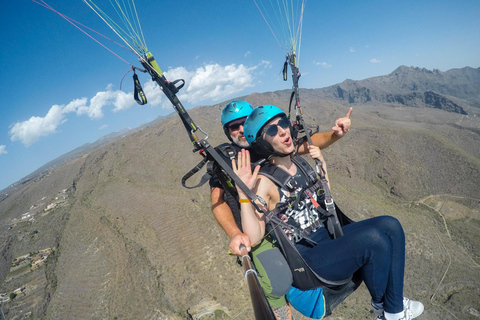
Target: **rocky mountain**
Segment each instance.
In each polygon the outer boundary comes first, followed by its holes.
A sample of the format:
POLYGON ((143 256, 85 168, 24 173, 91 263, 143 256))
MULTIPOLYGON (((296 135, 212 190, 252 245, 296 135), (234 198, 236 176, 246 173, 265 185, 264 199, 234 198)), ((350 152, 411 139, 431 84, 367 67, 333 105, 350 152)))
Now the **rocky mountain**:
POLYGON ((349 103, 366 103, 370 102, 387 103, 395 103, 412 107, 427 107, 440 109, 461 114, 467 114, 462 104, 467 104, 474 107, 480 107, 480 68, 470 68, 454 69, 444 72, 434 69, 433 71, 422 68, 401 66, 389 74, 359 81, 347 80, 339 84, 321 90, 323 97, 343 100, 349 103))
MULTIPOLYGON (((6 293, 1 302, 15 292, 15 298, 0 304, 7 319, 254 319, 247 286, 241 269, 227 253, 228 239, 211 214, 208 185, 192 190, 183 189, 180 182, 183 175, 201 159, 192 149, 180 119, 174 115, 99 144, 31 175, 27 182, 15 184, 3 192, 0 202, 0 295, 6 293)), ((467 68, 443 72, 442 83, 435 82, 439 71, 400 67, 389 75, 355 82, 349 80, 330 88, 301 90, 302 104, 307 123, 318 123, 321 131, 329 131, 336 118, 343 116, 352 105, 352 132, 324 151, 336 203, 355 221, 388 213, 400 220, 406 233, 407 253, 404 295, 423 301, 427 309, 420 319, 480 319, 480 307, 480 138, 478 69, 467 68), (421 102, 421 98, 415 97, 415 105, 383 100, 387 94, 402 94, 432 91, 455 103, 465 112, 450 112, 421 102), (369 88, 370 101, 354 97, 355 88, 369 88), (354 99, 334 95, 342 87, 354 99)), ((329 320, 372 319, 368 292, 364 285, 337 307, 329 320)), ((220 123, 221 104, 188 110, 195 123, 210 134, 209 142, 214 145, 225 141, 220 123)), ((286 110, 290 91, 251 94, 243 98, 254 104, 275 104, 286 110)), ((295 319, 307 319, 297 313, 295 319)))

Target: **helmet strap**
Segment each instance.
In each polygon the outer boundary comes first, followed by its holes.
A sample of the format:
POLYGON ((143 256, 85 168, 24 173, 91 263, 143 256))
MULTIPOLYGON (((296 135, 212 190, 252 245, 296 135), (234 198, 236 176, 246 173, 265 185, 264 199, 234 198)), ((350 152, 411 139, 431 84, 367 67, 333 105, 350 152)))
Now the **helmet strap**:
POLYGON ((224 126, 223 129, 225 134, 230 141, 233 142, 231 135, 229 131, 228 124, 224 126))

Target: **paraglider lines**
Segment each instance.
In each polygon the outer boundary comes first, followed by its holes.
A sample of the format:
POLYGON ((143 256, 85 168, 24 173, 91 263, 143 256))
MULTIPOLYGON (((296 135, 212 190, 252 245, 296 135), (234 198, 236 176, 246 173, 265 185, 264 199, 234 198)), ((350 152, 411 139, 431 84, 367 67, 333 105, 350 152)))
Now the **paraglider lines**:
MULTIPOLYGON (((129 21, 127 16, 124 13, 118 1, 116 6, 110 1, 113 8, 114 8, 118 15, 124 22, 126 29, 130 31, 128 33, 124 30, 111 18, 92 1, 90 0, 82 0, 114 31, 139 57, 140 57, 148 51, 145 44, 143 43, 138 35, 129 21), (117 7, 118 9, 122 12, 117 11, 117 7)), ((139 25, 138 16, 137 17, 137 25, 139 25)))
POLYGON ((286 55, 296 53, 297 57, 299 56, 301 40, 301 35, 303 23, 303 17, 306 0, 253 0, 256 6, 277 42, 286 55))

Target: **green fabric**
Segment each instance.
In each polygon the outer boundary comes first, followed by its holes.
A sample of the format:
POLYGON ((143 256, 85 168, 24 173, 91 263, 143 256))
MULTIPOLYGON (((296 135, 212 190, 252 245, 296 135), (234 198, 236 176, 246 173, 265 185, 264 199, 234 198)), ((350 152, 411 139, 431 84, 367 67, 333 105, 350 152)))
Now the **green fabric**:
POLYGON ((273 242, 270 236, 266 236, 257 246, 253 247, 251 253, 252 259, 256 269, 259 276, 259 280, 260 284, 271 307, 279 308, 286 304, 286 296, 275 296, 271 294, 273 288, 269 278, 261 262, 256 256, 260 254, 265 251, 278 248, 273 242))

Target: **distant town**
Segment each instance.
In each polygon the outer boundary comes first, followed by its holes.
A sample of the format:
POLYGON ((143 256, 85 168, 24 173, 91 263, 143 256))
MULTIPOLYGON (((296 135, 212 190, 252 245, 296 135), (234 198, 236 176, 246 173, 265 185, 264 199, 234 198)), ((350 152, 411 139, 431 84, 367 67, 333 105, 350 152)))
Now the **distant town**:
POLYGON ((27 221, 31 222, 35 221, 36 216, 40 213, 42 217, 47 214, 52 210, 60 206, 67 204, 68 193, 68 189, 64 189, 58 193, 55 197, 52 202, 47 203, 46 200, 49 198, 45 197, 40 199, 35 203, 31 205, 27 212, 23 213, 20 218, 16 218, 12 219, 11 224, 9 230, 17 226, 19 223, 27 221))
MULTIPOLYGON (((28 272, 34 271, 42 266, 50 255, 55 252, 55 248, 47 248, 31 253, 20 256, 14 259, 12 262, 10 270, 6 277, 5 282, 7 283, 26 274, 28 272)), ((4 303, 8 302, 16 297, 21 294, 26 295, 28 294, 28 284, 25 284, 16 289, 11 292, 6 292, 0 293, 0 303, 4 303)))
MULTIPOLYGON (((41 249, 34 249, 35 251, 26 253, 13 259, 11 263, 10 268, 1 286, 4 290, 0 290, 0 305, 8 303, 15 299, 26 297, 38 290, 38 274, 32 278, 26 276, 42 267, 46 262, 50 255, 55 254, 56 247, 48 247, 41 249)), ((27 211, 20 215, 10 220, 8 229, 11 233, 18 228, 27 224, 35 224, 36 220, 53 212, 57 209, 68 205, 68 189, 62 189, 53 197, 43 197, 31 204, 27 211)), ((40 232, 34 227, 29 232, 32 236, 40 232)), ((0 320, 2 319, 0 314, 0 320)))

